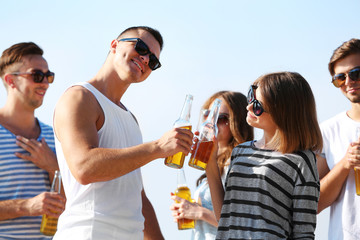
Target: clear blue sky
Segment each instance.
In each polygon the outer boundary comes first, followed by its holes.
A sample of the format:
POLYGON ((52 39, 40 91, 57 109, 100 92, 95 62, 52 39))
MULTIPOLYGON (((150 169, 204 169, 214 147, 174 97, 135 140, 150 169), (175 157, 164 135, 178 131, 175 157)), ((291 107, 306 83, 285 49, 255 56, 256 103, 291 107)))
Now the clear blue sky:
MULTIPOLYGON (((51 125, 53 110, 58 99, 67 87, 76 82, 89 80, 98 71, 105 59, 111 42, 125 28, 137 25, 147 25, 158 29, 164 37, 165 45, 160 59, 163 67, 153 73, 145 82, 131 86, 123 98, 123 102, 137 117, 143 133, 144 141, 150 141, 158 138, 170 128, 179 115, 186 94, 190 93, 194 95, 192 122, 196 125, 198 110, 207 97, 219 90, 228 90, 239 91, 245 94, 250 84, 259 76, 266 73, 285 70, 300 72, 309 82, 317 100, 318 120, 322 121, 349 108, 349 103, 336 88, 332 86, 327 68, 327 64, 334 49, 352 37, 360 38, 360 0, 317 0, 276 0, 244 1, 240 0, 158 1, 139 0, 135 1, 107 1, 16 0, 14 1, 2 1, 0 19, 1 38, 0 47, 1 52, 12 44, 25 41, 33 41, 43 48, 51 70, 56 73, 55 81, 49 89, 43 106, 35 112, 40 119, 51 125)), ((170 201, 170 192, 176 189, 176 171, 165 166, 162 159, 158 159, 143 168, 143 178, 146 191, 155 208, 161 228, 166 239, 177 240, 190 238, 190 231, 178 231, 169 211, 170 201)), ((328 210, 318 217, 317 239, 327 239, 328 210)), ((187 181, 193 193, 195 189, 195 181, 202 172, 185 166, 187 181)), ((2 86, 0 92, 0 106, 6 102, 6 92, 2 86)))

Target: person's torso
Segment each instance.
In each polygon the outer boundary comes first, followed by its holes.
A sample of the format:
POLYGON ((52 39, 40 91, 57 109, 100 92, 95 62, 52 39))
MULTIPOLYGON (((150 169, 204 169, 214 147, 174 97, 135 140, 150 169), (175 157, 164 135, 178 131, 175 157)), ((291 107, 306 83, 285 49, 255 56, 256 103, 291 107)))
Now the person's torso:
POLYGON ((295 154, 284 154, 268 150, 259 149, 254 146, 252 141, 238 145, 232 152, 231 163, 226 182, 226 190, 216 239, 227 239, 231 238, 252 239, 286 239, 300 235, 312 238, 315 230, 317 201, 319 194, 319 182, 314 154, 310 151, 299 152, 302 156, 295 154), (304 196, 299 195, 301 190, 305 186, 311 189, 308 193, 304 192, 304 196), (302 212, 301 208, 308 208, 311 213, 302 212), (296 225, 294 221, 302 221, 304 224, 300 226, 296 225), (302 201, 296 201, 296 196, 305 199, 302 201))
MULTIPOLYGON (((351 240, 360 239, 360 213, 355 209, 360 209, 360 196, 356 195, 354 170, 350 170, 349 174, 337 199, 330 207, 330 220, 328 236, 330 240, 344 239, 351 240)), ((350 143, 356 140, 356 128, 360 126, 360 122, 354 121, 347 116, 345 111, 320 124, 324 145, 322 153, 326 159, 328 166, 330 170, 344 157, 350 143)))
MULTIPOLYGON (((141 170, 137 169, 129 173, 115 179, 109 181, 92 183, 87 185, 82 185, 75 180, 68 167, 64 157, 60 142, 56 138, 56 146, 58 153, 59 165, 63 179, 64 187, 67 198, 66 208, 59 220, 58 232, 55 236, 61 239, 70 235, 71 239, 78 237, 82 239, 141 239, 144 219, 142 215, 142 204, 141 197, 142 185, 141 170)), ((122 109, 108 99, 89 83, 81 83, 80 85, 86 88, 95 96, 103 111, 105 117, 103 127, 98 131, 99 145, 100 148, 125 148, 137 145, 142 143, 142 138, 140 130, 136 121, 130 112, 122 109)))
MULTIPOLYGON (((16 144, 16 136, 5 128, 0 125, 0 201, 15 199, 28 199, 36 196, 43 192, 50 191, 50 186, 48 173, 44 170, 38 167, 30 161, 16 157, 14 153, 18 152, 26 155, 28 152, 16 144)), ((0 221, 0 239, 50 239, 40 233, 40 227, 42 216, 26 216, 18 218, 0 221)), ((39 121, 41 132, 36 141, 40 141, 44 137, 46 142, 51 149, 55 152, 55 147, 53 131, 51 127, 39 121)))

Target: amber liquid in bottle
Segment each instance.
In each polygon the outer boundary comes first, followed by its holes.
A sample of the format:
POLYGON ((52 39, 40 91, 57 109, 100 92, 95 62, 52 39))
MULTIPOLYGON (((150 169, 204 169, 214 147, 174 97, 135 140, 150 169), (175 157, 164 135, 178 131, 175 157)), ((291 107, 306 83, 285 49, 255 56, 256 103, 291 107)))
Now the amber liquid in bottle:
MULTIPOLYGON (((177 188, 175 192, 175 195, 179 197, 187 200, 191 202, 191 200, 192 202, 190 189, 186 186, 181 186, 177 188)), ((195 221, 191 219, 179 219, 178 222, 178 229, 180 230, 191 229, 195 227, 195 221)))
MULTIPOLYGON (((360 196, 360 168, 358 167, 354 167, 355 180, 356 192, 357 195, 360 196)), ((357 127, 355 133, 356 141, 359 141, 360 139, 360 127, 357 127)))
MULTIPOLYGON (((183 152, 179 152, 175 154, 166 158, 165 161, 165 165, 169 166, 170 167, 176 168, 180 168, 182 167, 184 163, 185 155, 183 152)), ((183 126, 185 127, 180 127, 186 129, 187 129, 191 131, 192 130, 192 126, 183 126)))
MULTIPOLYGON (((189 94, 186 97, 180 116, 175 122, 174 125, 175 128, 182 128, 187 129, 191 131, 192 127, 190 121, 190 115, 193 98, 193 96, 189 94)), ((164 163, 166 166, 179 169, 183 167, 184 160, 185 158, 185 154, 181 152, 179 152, 175 154, 166 158, 165 157, 164 163)))
MULTIPOLYGON (((45 214, 42 216, 42 220, 40 228, 40 232, 45 235, 49 236, 53 236, 56 233, 57 229, 58 218, 56 217, 52 217, 45 214)), ((55 175, 52 184, 50 192, 58 192, 60 195, 61 189, 61 176, 59 171, 55 171, 55 175)))
POLYGON ((203 142, 197 142, 194 147, 197 149, 191 156, 189 161, 189 165, 200 170, 205 170, 212 151, 214 146, 214 142, 212 141, 205 141, 203 142))
POLYGON ((214 145, 213 139, 217 134, 218 129, 216 124, 218 119, 220 106, 222 101, 219 99, 215 99, 213 103, 209 114, 205 122, 201 124, 199 131, 200 132, 199 136, 195 136, 191 150, 191 154, 189 162, 189 166, 201 170, 206 170, 207 164, 210 158, 214 145))
POLYGON ((357 195, 360 196, 360 168, 356 167, 354 168, 355 176, 356 192, 357 195))
POLYGON ((54 217, 51 217, 45 214, 42 217, 42 221, 40 229, 40 233, 41 232, 45 235, 49 236, 53 236, 56 233, 57 229, 58 218, 54 217))

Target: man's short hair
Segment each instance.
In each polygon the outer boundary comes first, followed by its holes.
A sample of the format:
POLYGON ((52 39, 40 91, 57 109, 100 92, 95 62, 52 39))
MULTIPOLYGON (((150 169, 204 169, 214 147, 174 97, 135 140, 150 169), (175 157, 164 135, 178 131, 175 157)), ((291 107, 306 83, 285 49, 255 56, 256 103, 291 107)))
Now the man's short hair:
POLYGON ((3 52, 1 57, 0 58, 0 76, 2 79, 8 69, 8 68, 17 63, 21 63, 24 56, 31 55, 43 55, 43 51, 39 46, 32 42, 21 42, 23 43, 18 43, 10 47, 3 52))
POLYGON ((118 39, 120 39, 121 36, 126 33, 133 30, 138 30, 140 29, 149 32, 158 42, 160 46, 160 50, 162 50, 163 46, 163 39, 159 31, 153 28, 145 26, 133 26, 135 27, 130 27, 126 29, 122 32, 120 34, 117 38, 118 39))
POLYGON ((360 53, 360 39, 357 39, 353 38, 348 41, 345 42, 340 46, 336 49, 335 49, 333 54, 330 59, 328 66, 329 71, 332 76, 335 74, 334 69, 335 64, 340 60, 341 60, 352 54, 356 54, 360 53))

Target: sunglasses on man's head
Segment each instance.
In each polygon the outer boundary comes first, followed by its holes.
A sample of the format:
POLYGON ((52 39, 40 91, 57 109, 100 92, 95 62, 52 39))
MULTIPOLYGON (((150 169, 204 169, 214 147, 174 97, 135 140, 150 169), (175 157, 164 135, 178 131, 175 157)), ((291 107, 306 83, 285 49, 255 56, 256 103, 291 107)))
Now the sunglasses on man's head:
MULTIPOLYGON (((224 124, 227 125, 229 124, 229 114, 225 113, 220 113, 218 117, 217 124, 218 125, 224 124)), ((204 110, 203 111, 203 120, 205 121, 209 115, 210 111, 211 110, 206 109, 204 110)))
POLYGON ((248 104, 253 104, 253 111, 256 116, 260 116, 263 112, 265 112, 263 107, 261 103, 256 99, 255 91, 253 90, 257 89, 257 86, 255 85, 251 85, 248 93, 247 98, 248 104))
POLYGON ((353 81, 359 81, 360 79, 360 66, 358 66, 352 69, 348 72, 347 73, 343 73, 337 74, 333 76, 332 81, 333 85, 338 88, 344 85, 345 84, 346 76, 346 75, 353 81))
POLYGON ((10 74, 15 75, 31 75, 34 83, 42 83, 45 77, 47 78, 48 83, 53 83, 55 74, 54 73, 49 71, 45 73, 40 70, 35 70, 31 72, 14 72, 10 74))
POLYGON ((135 48, 136 52, 141 55, 143 56, 149 54, 149 61, 148 65, 150 68, 153 71, 161 67, 161 64, 158 59, 154 54, 150 52, 149 47, 145 44, 144 40, 143 42, 140 38, 123 38, 125 39, 120 39, 117 41, 128 41, 135 42, 136 40, 135 48))

